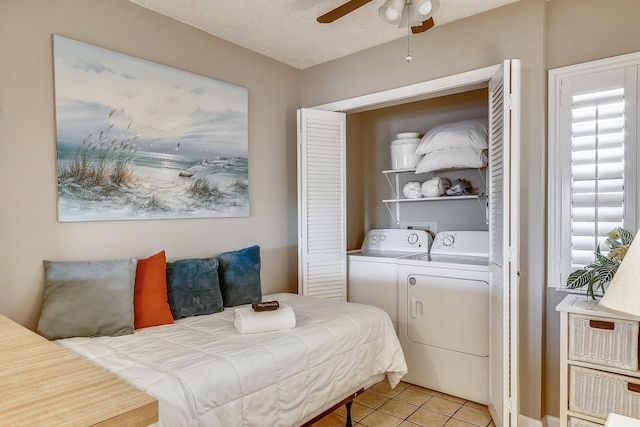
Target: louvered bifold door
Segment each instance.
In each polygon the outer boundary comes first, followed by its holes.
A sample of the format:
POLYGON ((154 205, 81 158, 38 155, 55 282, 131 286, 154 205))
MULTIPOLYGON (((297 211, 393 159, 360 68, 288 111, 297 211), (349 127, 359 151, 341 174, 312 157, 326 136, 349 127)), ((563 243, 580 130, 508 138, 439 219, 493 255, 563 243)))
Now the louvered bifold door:
POLYGON ((489 253, 490 295, 490 410, 497 427, 517 425, 518 408, 517 345, 518 299, 517 295, 518 277, 518 256, 519 216, 517 192, 519 185, 519 83, 519 60, 506 61, 489 83, 489 155, 488 178, 490 248, 489 253))
POLYGON ((299 271, 298 292, 305 295, 342 300, 346 300, 346 171, 346 115, 342 113, 310 109, 300 109, 298 113, 298 195, 299 271))

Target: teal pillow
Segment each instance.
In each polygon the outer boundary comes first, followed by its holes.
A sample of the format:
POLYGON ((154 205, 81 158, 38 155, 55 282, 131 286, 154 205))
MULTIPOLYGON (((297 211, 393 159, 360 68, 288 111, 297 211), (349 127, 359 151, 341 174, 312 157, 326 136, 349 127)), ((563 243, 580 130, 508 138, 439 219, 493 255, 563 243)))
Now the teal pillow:
POLYGON ((185 259, 167 263, 166 270, 168 297, 170 308, 174 319, 178 319, 192 316, 216 313, 224 310, 218 278, 218 260, 214 258, 196 258, 192 259, 185 259))
POLYGON ((134 330, 133 295, 137 262, 135 258, 118 260, 79 262, 60 262, 44 261, 45 278, 42 308, 37 329, 40 334, 49 339, 55 339, 82 336, 114 336, 131 334, 134 330))
POLYGON ((256 245, 236 251, 226 252, 218 256, 219 264, 220 287, 225 308, 245 304, 256 303, 262 300, 260 272, 261 267, 260 252, 260 247, 256 245))

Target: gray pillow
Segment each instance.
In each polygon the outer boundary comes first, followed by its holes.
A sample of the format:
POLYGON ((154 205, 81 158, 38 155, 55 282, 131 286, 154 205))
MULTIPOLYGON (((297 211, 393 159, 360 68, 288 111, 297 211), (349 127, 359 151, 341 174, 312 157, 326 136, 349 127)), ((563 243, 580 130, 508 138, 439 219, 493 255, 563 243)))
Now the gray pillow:
POLYGON ((136 258, 118 260, 79 262, 60 262, 44 261, 45 278, 42 308, 37 329, 40 334, 49 339, 55 339, 82 336, 115 336, 133 333, 134 327, 133 297, 137 260, 136 258))
POLYGON ((220 286, 225 307, 231 307, 239 305, 259 302, 262 301, 260 271, 261 267, 260 252, 260 247, 256 245, 236 251, 226 252, 218 256, 220 266, 219 267, 220 286))
POLYGON ((171 311, 174 319, 219 312, 224 310, 218 277, 218 260, 214 258, 193 258, 174 261, 166 265, 168 299, 171 311))

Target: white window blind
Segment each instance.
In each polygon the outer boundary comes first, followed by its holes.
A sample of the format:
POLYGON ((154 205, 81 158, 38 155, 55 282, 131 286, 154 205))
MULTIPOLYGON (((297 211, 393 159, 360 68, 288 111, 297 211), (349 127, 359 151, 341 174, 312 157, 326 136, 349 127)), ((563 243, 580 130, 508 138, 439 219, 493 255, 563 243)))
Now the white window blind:
POLYGON ((606 234, 618 226, 635 234, 640 202, 638 180, 638 120, 640 113, 638 92, 639 84, 640 56, 640 52, 549 70, 548 201, 548 234, 547 257, 548 286, 564 288, 570 273, 594 261, 596 248, 600 247, 601 252, 607 253, 606 234))
POLYGON ((581 267, 593 262, 595 246, 601 245, 601 249, 605 254, 608 248, 603 244, 607 233, 616 227, 622 227, 624 223, 625 157, 625 107, 624 88, 616 88, 608 90, 577 94, 572 97, 571 148, 571 265, 572 269, 581 267))

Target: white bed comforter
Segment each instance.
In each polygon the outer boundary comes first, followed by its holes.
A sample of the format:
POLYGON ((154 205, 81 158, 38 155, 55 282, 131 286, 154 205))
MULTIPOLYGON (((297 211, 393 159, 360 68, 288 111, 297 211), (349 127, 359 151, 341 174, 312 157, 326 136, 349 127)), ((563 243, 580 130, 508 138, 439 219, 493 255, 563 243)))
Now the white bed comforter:
POLYGON ((264 300, 277 300, 290 306, 295 311, 297 324, 294 329, 254 334, 238 334, 234 328, 234 308, 228 308, 221 313, 178 320, 175 324, 139 329, 132 335, 116 337, 72 338, 60 340, 56 343, 81 355, 152 395, 159 400, 160 426, 294 426, 312 418, 362 387, 370 386, 387 374, 391 386, 395 386, 407 370, 402 350, 389 317, 385 312, 375 307, 290 294, 265 295, 264 300))

